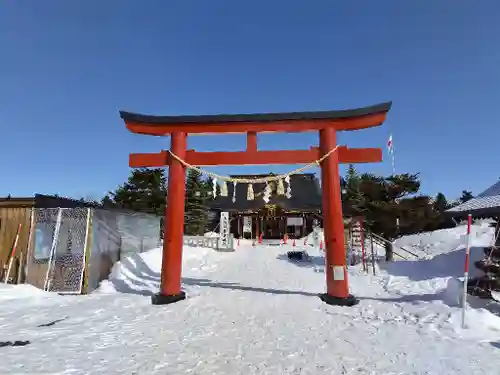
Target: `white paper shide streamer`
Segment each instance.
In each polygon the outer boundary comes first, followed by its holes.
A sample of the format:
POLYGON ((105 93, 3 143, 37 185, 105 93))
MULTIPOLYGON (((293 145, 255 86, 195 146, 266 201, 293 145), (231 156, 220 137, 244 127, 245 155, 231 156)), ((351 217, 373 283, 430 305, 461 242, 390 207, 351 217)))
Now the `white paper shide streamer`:
POLYGON ((232 202, 235 203, 236 201, 236 190, 237 182, 235 181, 233 181, 233 191, 232 202))
POLYGON ((254 193, 253 186, 252 184, 248 184, 247 196, 247 200, 254 200, 254 193))
POLYGON ((217 198, 217 190, 218 180, 221 180, 220 196, 228 197, 228 188, 227 183, 232 181, 233 185, 232 203, 236 203, 236 187, 237 183, 248 184, 247 196, 247 200, 254 200, 255 196, 253 184, 266 184, 261 196, 265 202, 269 202, 272 194, 271 182, 277 183, 276 191, 277 195, 284 195, 289 199, 292 197, 291 182, 290 176, 299 174, 312 167, 316 167, 340 147, 337 146, 317 160, 286 174, 278 175, 272 175, 264 177, 246 178, 240 177, 222 176, 215 173, 204 170, 188 163, 171 151, 169 151, 171 156, 185 167, 212 178, 213 187, 213 199, 217 198), (286 192, 283 180, 287 183, 286 192))
POLYGON ((269 183, 266 183, 266 186, 264 190, 263 196, 263 200, 267 203, 271 200, 270 199, 272 192, 271 187, 269 183))
POLYGON ((213 198, 215 199, 217 195, 217 178, 214 177, 212 181, 213 183, 213 198))
POLYGON ((291 192, 292 194, 291 188, 290 177, 289 175, 285 177, 285 182, 287 183, 287 187, 285 196, 289 199, 290 199, 292 195, 291 192))

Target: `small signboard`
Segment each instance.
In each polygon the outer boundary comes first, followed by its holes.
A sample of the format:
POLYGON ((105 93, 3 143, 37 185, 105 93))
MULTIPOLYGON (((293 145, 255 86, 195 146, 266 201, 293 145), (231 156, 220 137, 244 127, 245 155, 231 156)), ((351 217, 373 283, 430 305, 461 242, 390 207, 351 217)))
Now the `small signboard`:
POLYGON ((227 212, 221 212, 220 217, 220 228, 219 245, 219 249, 225 249, 230 248, 229 237, 230 232, 229 221, 229 213, 227 212))
POLYGON ((251 233, 252 231, 252 218, 249 216, 244 216, 243 219, 243 233, 251 233))
POLYGON ((191 236, 184 236, 183 241, 184 245, 195 247, 203 247, 217 249, 218 245, 218 242, 219 238, 217 237, 192 236, 191 236))
POLYGON ((226 252, 235 251, 233 246, 234 242, 231 234, 228 242, 230 247, 224 248, 219 248, 219 237, 189 236, 183 236, 183 244, 189 246, 196 247, 200 247, 211 248, 218 251, 222 251, 226 252))

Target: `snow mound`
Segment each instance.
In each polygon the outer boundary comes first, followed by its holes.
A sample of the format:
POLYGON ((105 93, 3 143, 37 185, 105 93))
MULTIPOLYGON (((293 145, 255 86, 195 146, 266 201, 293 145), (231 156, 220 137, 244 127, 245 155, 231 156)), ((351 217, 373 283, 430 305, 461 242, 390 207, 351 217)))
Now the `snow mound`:
POLYGON ((466 339, 476 340, 484 342, 491 342, 499 339, 500 335, 500 316, 493 314, 488 310, 484 308, 474 309, 468 308, 466 312, 465 321, 465 329, 461 329, 461 322, 462 318, 461 311, 455 310, 449 315, 449 321, 458 335, 466 339))
MULTIPOLYGON (((454 228, 438 230, 430 232, 404 236, 395 240, 394 244, 399 247, 403 246, 409 249, 418 250, 426 254, 426 258, 432 258, 437 255, 454 251, 460 247, 464 247, 466 242, 467 225, 460 225, 454 228)), ((494 228, 490 225, 492 221, 486 220, 481 220, 471 226, 471 246, 482 247, 490 246, 494 233, 494 228)))
POLYGON ((0 303, 7 300, 26 299, 41 298, 53 295, 51 293, 47 292, 37 288, 31 285, 26 284, 14 285, 0 283, 0 303))
MULTIPOLYGON (((4 340, 31 340, 30 345, 22 348, 9 348, 0 362, 0 373, 48 373, 101 374, 105 373, 192 374, 400 374, 459 375, 499 373, 500 319, 485 302, 468 296, 467 329, 460 329, 461 317, 460 305, 464 242, 460 240, 464 227, 433 234, 439 244, 430 243, 432 234, 402 238, 408 245, 428 243, 429 258, 417 261, 380 262, 375 275, 363 271, 360 264, 349 268, 349 288, 361 303, 351 307, 328 306, 317 297, 325 288, 324 258, 318 248, 306 246, 310 261, 291 262, 285 254, 294 246, 257 245, 242 240, 236 252, 224 253, 198 247, 184 246, 182 282, 188 296, 187 300, 167 306, 152 306, 148 295, 158 291, 161 265, 162 249, 126 256, 114 266, 108 281, 103 282, 98 292, 83 296, 60 296, 17 286, 0 286, 0 294, 26 296, 33 292, 44 297, 42 303, 31 303, 35 298, 19 298, 0 303, 0 329, 4 340)), ((479 249, 488 239, 489 228, 474 238, 473 245, 479 249)))
MULTIPOLYGON (((156 248, 143 253, 138 253, 125 257, 114 265, 109 276, 108 280, 104 280, 96 292, 105 294, 116 293, 126 293, 142 295, 152 295, 158 291, 161 277, 162 248, 156 248)), ((213 269, 216 265, 210 265, 204 260, 209 252, 214 252, 213 249, 199 247, 183 246, 183 269, 190 269, 192 272, 197 270, 202 271, 209 269, 213 269)))
MULTIPOLYGON (((418 235, 404 236, 396 241, 399 245, 424 251, 428 254, 426 258, 418 261, 403 261, 387 263, 383 262, 379 263, 379 267, 385 290, 392 294, 401 296, 403 301, 417 301, 426 302, 436 306, 442 305, 452 309, 446 313, 444 309, 440 314, 448 325, 462 337, 470 339, 491 340, 497 339, 500 335, 500 306, 494 302, 481 300, 472 296, 467 296, 466 329, 461 329, 461 309, 463 294, 463 280, 466 240, 466 224, 457 227, 418 235)), ((472 226, 471 231, 470 264, 469 274, 471 278, 479 276, 483 273, 474 267, 474 262, 484 258, 484 247, 490 246, 493 240, 494 230, 488 221, 482 221, 472 226)))

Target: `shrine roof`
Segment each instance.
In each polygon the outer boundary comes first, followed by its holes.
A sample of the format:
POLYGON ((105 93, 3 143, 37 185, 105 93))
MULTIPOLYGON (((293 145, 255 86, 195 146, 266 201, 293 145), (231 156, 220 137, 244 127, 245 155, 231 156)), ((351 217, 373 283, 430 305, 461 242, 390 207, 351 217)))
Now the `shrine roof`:
POLYGON ((249 122, 262 122, 310 120, 323 120, 346 119, 387 112, 391 109, 392 102, 386 102, 361 108, 351 109, 323 111, 301 112, 265 113, 243 114, 230 114, 196 115, 162 116, 141 114, 124 111, 120 111, 120 116, 124 121, 128 122, 148 124, 152 125, 157 124, 205 124, 249 122))
POLYGON ((446 211, 449 214, 454 217, 460 218, 465 217, 469 214, 475 217, 493 217, 500 216, 500 181, 498 181, 476 197, 465 202, 457 206, 451 208, 446 211))
MULTIPOLYGON (((218 196, 214 200, 209 200, 209 205, 212 209, 231 212, 243 212, 256 211, 268 204, 274 204, 288 211, 298 211, 315 212, 321 210, 322 204, 321 190, 317 178, 313 173, 303 174, 292 175, 290 179, 291 193, 291 199, 277 195, 274 185, 269 202, 267 203, 262 199, 265 183, 261 183, 253 184, 254 196, 254 200, 247 200, 248 184, 236 184, 236 201, 232 203, 234 184, 228 183, 228 197, 218 196)), ((257 175, 237 175, 231 176, 241 178, 264 177, 272 174, 261 174, 257 175)), ((285 192, 287 187, 286 181, 284 182, 285 192)))

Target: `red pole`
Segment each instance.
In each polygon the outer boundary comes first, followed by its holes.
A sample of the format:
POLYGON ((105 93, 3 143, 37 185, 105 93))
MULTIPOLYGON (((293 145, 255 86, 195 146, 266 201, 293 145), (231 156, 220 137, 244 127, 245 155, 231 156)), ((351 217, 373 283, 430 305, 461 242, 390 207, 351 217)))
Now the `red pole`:
MULTIPOLYGON (((324 231, 325 241, 327 294, 321 295, 321 299, 327 304, 352 306, 359 301, 349 294, 344 243, 344 230, 341 200, 338 152, 335 151, 321 163, 322 193, 324 231)), ((319 132, 319 142, 321 155, 325 155, 336 147, 336 134, 334 129, 330 128, 326 128, 319 132)))
POLYGON ((360 236, 361 245, 362 251, 362 262, 363 270, 366 271, 367 271, 366 260, 365 241, 364 232, 363 219, 361 218, 359 218, 360 236))
MULTIPOLYGON (((152 303, 156 305, 167 304, 179 301, 185 299, 185 292, 181 290, 182 254, 183 245, 185 190, 185 167, 178 161, 174 158, 172 158, 168 173, 168 185, 167 206, 165 212, 164 235, 161 278, 160 292, 152 297, 152 303)), ((182 132, 171 133, 171 151, 181 159, 185 159, 187 142, 187 134, 182 132)))
POLYGON ((467 235, 467 239, 465 257, 464 275, 463 292, 462 306, 461 323, 462 328, 465 328, 465 314, 467 299, 468 274, 469 268, 470 245, 471 237, 471 230, 472 218, 471 214, 468 214, 467 235))
POLYGON ((9 279, 13 263, 16 253, 18 242, 22 227, 22 223, 19 223, 14 242, 11 252, 8 264, 7 272, 5 276, 5 284, 7 284, 9 279))

